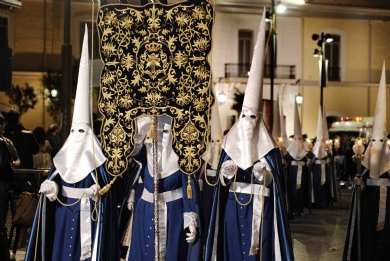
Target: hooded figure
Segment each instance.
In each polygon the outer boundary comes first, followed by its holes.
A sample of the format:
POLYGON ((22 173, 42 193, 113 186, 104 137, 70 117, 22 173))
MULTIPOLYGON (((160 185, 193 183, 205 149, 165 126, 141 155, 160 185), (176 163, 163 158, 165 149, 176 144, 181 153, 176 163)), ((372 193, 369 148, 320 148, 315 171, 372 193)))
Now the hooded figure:
POLYGON ((294 128, 294 138, 287 150, 288 153, 285 158, 288 164, 288 170, 287 174, 288 184, 288 189, 290 204, 290 212, 293 214, 299 215, 303 214, 303 209, 309 199, 309 180, 306 154, 307 154, 303 139, 301 126, 299 116, 297 103, 295 103, 294 128))
POLYGON ((318 119, 317 132, 317 137, 311 154, 307 156, 310 158, 309 164, 312 165, 310 169, 312 172, 312 194, 314 194, 314 199, 315 207, 320 208, 326 208, 329 206, 330 198, 330 170, 328 162, 327 151, 327 146, 324 133, 323 114, 320 105, 319 107, 318 119))
MULTIPOLYGON (((174 261, 186 260, 191 261, 200 261, 202 248, 200 213, 199 209, 200 201, 200 192, 193 176, 191 176, 191 183, 193 190, 193 198, 189 199, 186 195, 188 178, 186 174, 179 170, 178 158, 172 149, 171 118, 165 115, 157 117, 157 137, 158 141, 157 150, 157 170, 159 177, 159 223, 160 239, 159 243, 161 260, 174 261)), ((147 134, 151 125, 149 117, 144 117, 137 120, 136 150, 132 154, 134 161, 127 190, 128 196, 123 201, 120 219, 122 245, 129 246, 125 260, 133 260, 154 261, 154 218, 153 195, 154 190, 153 171, 153 140, 147 134)))
POLYGON ((106 160, 100 148, 100 144, 91 127, 90 77, 88 51, 88 34, 86 26, 80 63, 76 97, 70 135, 63 146, 54 158, 53 166, 47 179, 42 184, 40 190, 42 194, 37 209, 26 253, 26 260, 85 260, 118 260, 119 256, 117 240, 116 211, 114 200, 110 190, 105 194, 99 195, 98 191, 110 182, 110 178, 102 165, 106 160))
MULTIPOLYGON (((388 143, 386 141, 386 89, 385 64, 383 64, 382 74, 378 91, 372 137, 365 152, 365 157, 362 163, 364 168, 362 172, 362 179, 355 178, 355 184, 360 185, 362 189, 361 196, 360 226, 361 234, 361 261, 376 260, 388 260, 390 253, 390 179, 389 171, 390 169, 390 151, 388 143)), ((357 214, 356 207, 356 189, 354 189, 351 205, 347 234, 344 249, 343 260, 358 260, 357 231, 357 225, 356 218, 357 214)))
POLYGON ((281 103, 280 105, 280 124, 281 136, 283 139, 284 144, 285 148, 289 148, 288 147, 290 143, 289 138, 287 134, 286 127, 285 117, 283 111, 283 107, 281 103))
POLYGON ((219 181, 216 176, 216 171, 218 167, 219 158, 221 153, 221 147, 223 136, 220 120, 219 110, 217 101, 215 101, 211 110, 211 139, 207 150, 204 157, 205 163, 204 167, 200 170, 199 185, 201 192, 201 197, 203 228, 203 239, 205 243, 208 228, 211 214, 212 207, 212 203, 214 187, 219 181))
POLYGON ((279 180, 283 173, 280 152, 268 131, 261 116, 262 86, 262 77, 264 57, 265 33, 265 13, 264 11, 252 60, 251 71, 248 81, 241 113, 239 118, 225 137, 222 144, 223 149, 216 175, 220 178, 220 183, 215 187, 212 212, 206 244, 205 255, 205 260, 245 260, 250 261, 259 260, 260 256, 265 260, 293 260, 291 238, 286 217, 284 192, 281 187, 279 180))

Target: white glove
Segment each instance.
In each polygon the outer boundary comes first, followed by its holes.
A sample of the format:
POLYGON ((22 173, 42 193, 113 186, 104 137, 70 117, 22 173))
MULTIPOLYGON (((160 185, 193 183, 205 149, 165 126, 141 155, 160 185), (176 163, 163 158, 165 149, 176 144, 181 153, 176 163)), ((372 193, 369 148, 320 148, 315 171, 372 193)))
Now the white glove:
POLYGON ((193 243, 195 241, 197 232, 195 226, 189 226, 190 233, 186 233, 187 238, 186 239, 187 243, 193 243))
POLYGON ((355 186, 359 186, 361 187, 361 191, 363 191, 365 186, 365 185, 361 178, 359 178, 355 177, 354 180, 354 184, 355 186))
POLYGON ((312 160, 311 159, 307 159, 307 164, 306 162, 307 166, 309 166, 310 167, 312 163, 312 160))
POLYGON ((223 176, 224 177, 228 179, 232 179, 234 175, 237 168, 237 166, 232 160, 228 160, 224 162, 223 163, 221 167, 221 173, 223 176))
POLYGON ((131 211, 134 209, 135 195, 135 191, 133 188, 130 193, 130 194, 129 198, 127 202, 127 206, 128 210, 132 210, 131 211))
POLYGON ((262 162, 257 162, 253 167, 253 171, 255 178, 259 181, 263 179, 264 173, 266 166, 266 164, 262 162))
POLYGON ((55 200, 56 200, 58 192, 58 186, 54 181, 46 180, 41 184, 39 192, 43 194, 52 202, 55 200))
POLYGON ((203 191, 203 180, 199 179, 198 182, 200 191, 203 191))
POLYGON ((86 197, 91 199, 94 200, 96 199, 97 192, 101 189, 100 188, 97 184, 92 185, 89 189, 88 187, 85 191, 85 195, 86 197))

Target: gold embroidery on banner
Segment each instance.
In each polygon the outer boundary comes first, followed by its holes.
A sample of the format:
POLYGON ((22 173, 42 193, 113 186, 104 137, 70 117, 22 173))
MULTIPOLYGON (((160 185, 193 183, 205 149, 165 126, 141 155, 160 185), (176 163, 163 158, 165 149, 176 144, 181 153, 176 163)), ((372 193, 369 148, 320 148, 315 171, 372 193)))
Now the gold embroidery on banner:
POLYGON ((211 71, 207 56, 211 50, 211 32, 214 13, 213 6, 210 2, 204 1, 199 5, 183 2, 173 5, 149 4, 145 6, 113 5, 106 5, 99 10, 97 23, 100 39, 100 52, 103 65, 98 109, 104 116, 102 128, 102 148, 108 160, 106 164, 107 171, 112 174, 120 174, 125 170, 129 157, 134 149, 134 139, 137 119, 143 115, 166 115, 172 118, 172 147, 179 158, 178 163, 181 170, 189 175, 200 169, 202 156, 205 151, 209 133, 210 110, 214 99, 211 89, 211 71))

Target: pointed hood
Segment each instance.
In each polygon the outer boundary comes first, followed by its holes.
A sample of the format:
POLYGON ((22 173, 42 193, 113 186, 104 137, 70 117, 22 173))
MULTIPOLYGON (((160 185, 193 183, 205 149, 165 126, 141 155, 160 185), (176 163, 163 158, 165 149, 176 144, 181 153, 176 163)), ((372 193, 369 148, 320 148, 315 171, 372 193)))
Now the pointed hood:
POLYGON ((86 27, 83 42, 82 51, 80 61, 78 79, 77 86, 72 123, 73 124, 85 124, 91 126, 91 111, 90 90, 89 85, 90 87, 90 66, 88 44, 88 36, 87 25, 86 27))
POLYGON ((279 101, 279 94, 277 97, 277 101, 275 102, 273 102, 274 107, 273 114, 273 124, 272 135, 275 140, 277 140, 277 138, 281 137, 281 122, 280 113, 279 106, 280 108, 279 101))
POLYGON ((252 166, 254 162, 263 157, 271 150, 277 147, 275 142, 267 130, 260 112, 262 99, 263 87, 264 58, 265 34, 265 8, 260 25, 251 65, 250 73, 246 89, 241 113, 239 118, 224 139, 222 147, 225 151, 240 168, 244 170, 252 166))
POLYGON ((326 147, 324 135, 323 116, 321 108, 321 105, 319 105, 318 119, 317 130, 317 134, 316 141, 313 148, 313 153, 317 159, 322 159, 327 156, 326 149, 326 147))
POLYGON ((211 110, 211 143, 209 144, 207 162, 211 167, 212 169, 216 170, 218 166, 219 158, 221 150, 221 146, 223 137, 223 134, 221 126, 219 110, 218 103, 215 101, 211 110))
POLYGON ((296 160, 301 160, 307 153, 305 148, 303 139, 302 135, 302 131, 300 122, 297 103, 295 101, 294 125, 294 138, 287 150, 292 157, 296 160))
POLYGON ((83 43, 82 52, 80 61, 79 74, 74 108, 72 125, 70 134, 65 142, 63 146, 53 159, 53 162, 63 180, 68 183, 73 184, 82 180, 92 171, 104 163, 106 159, 101 151, 100 144, 91 127, 91 111, 90 88, 90 75, 88 51, 88 31, 86 25, 83 43))
POLYGON ((287 134, 286 127, 285 117, 283 111, 283 106, 284 105, 280 104, 280 117, 281 133, 281 137, 282 137, 286 148, 288 148, 290 143, 289 138, 287 134))
POLYGON ((386 143, 386 135, 387 137, 386 128, 386 82, 385 67, 385 63, 383 63, 382 73, 378 91, 375 114, 373 129, 373 133, 365 154, 365 158, 362 164, 370 170, 370 177, 375 179, 379 179, 381 174, 388 171, 390 168, 390 150, 386 143))
MULTIPOLYGON (((165 115, 161 115, 156 117, 157 125, 156 133, 158 142, 157 147, 157 171, 160 178, 165 178, 175 172, 179 169, 177 161, 179 160, 172 148, 172 141, 171 124, 172 120, 169 116, 165 115)), ((153 177, 154 170, 153 157, 153 139, 148 135, 144 142, 146 149, 147 164, 148 166, 149 174, 153 177)))

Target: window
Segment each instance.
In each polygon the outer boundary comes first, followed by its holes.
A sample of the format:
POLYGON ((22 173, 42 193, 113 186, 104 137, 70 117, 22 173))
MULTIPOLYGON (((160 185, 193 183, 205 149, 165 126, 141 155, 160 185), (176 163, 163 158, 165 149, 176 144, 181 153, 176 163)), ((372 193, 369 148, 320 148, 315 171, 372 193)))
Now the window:
POLYGON ((238 60, 239 64, 238 69, 239 77, 247 77, 250 69, 251 58, 252 48, 253 36, 253 32, 249 30, 239 30, 239 49, 238 56, 239 54, 238 60))
POLYGON ((4 47, 8 47, 8 19, 4 17, 0 17, 0 48, 4 47))
POLYGON ((340 81, 340 35, 334 34, 330 34, 333 39, 333 41, 325 44, 325 58, 329 60, 328 65, 328 80, 335 81, 340 81))
POLYGON ((80 25, 80 50, 82 50, 82 45, 84 37, 85 29, 85 24, 87 24, 88 30, 89 51, 89 57, 92 59, 99 59, 100 55, 99 54, 99 40, 98 33, 96 25, 96 23, 93 23, 94 24, 93 46, 93 57, 91 54, 92 47, 91 49, 92 39, 92 22, 81 22, 80 25))

